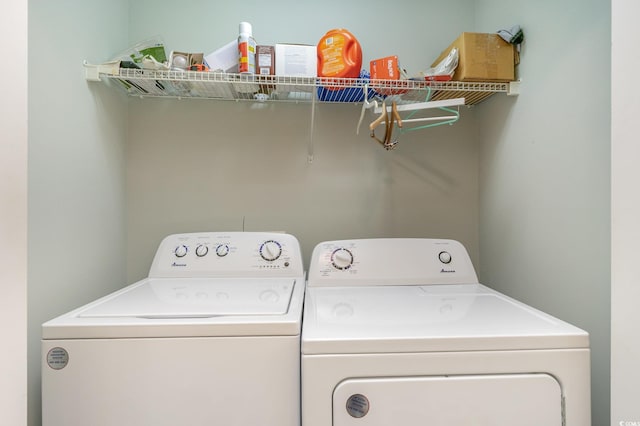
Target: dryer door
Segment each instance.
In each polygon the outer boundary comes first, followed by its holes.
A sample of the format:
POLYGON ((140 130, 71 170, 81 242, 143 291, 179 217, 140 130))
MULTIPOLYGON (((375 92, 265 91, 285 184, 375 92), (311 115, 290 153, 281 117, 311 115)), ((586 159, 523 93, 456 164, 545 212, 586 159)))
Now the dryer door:
POLYGON ((333 426, 386 426, 391 425, 414 426, 488 425, 497 426, 562 426, 562 396, 560 384, 552 376, 545 374, 507 374, 503 375, 481 375, 347 379, 335 388, 333 398, 333 426))

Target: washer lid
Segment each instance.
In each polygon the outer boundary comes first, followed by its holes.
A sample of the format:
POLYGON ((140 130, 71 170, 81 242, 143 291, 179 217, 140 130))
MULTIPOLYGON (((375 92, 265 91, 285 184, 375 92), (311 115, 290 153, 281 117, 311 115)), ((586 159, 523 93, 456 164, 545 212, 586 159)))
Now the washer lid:
POLYGON ((301 328, 302 305, 304 292, 304 277, 290 278, 147 278, 45 323, 42 327, 42 339, 133 338, 163 337, 282 336, 299 336, 301 328))
POLYGON ((479 284, 459 285, 340 287, 307 288, 302 337, 302 354, 381 353, 446 351, 542 349, 559 348, 589 348, 588 334, 582 330, 479 284))
POLYGON ((287 312, 295 282, 295 279, 218 279, 150 278, 130 287, 129 290, 91 306, 77 315, 81 318, 111 318, 131 317, 153 319, 191 318, 202 318, 228 316, 282 315, 287 312))

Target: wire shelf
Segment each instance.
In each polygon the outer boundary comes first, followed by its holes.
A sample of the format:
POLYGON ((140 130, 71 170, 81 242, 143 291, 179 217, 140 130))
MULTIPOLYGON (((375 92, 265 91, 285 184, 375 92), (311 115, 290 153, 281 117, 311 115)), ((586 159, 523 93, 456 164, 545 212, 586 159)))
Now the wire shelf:
POLYGON ((423 102, 427 100, 443 100, 464 97, 466 105, 475 105, 496 93, 514 94, 513 82, 469 82, 447 81, 391 80, 371 80, 367 79, 251 75, 193 71, 167 71, 121 68, 110 72, 94 71, 94 77, 88 80, 106 80, 118 86, 131 96, 148 97, 197 98, 226 100, 276 101, 299 102, 344 102, 356 103, 363 102, 366 92, 367 100, 374 97, 383 98, 391 96, 400 103, 423 102))

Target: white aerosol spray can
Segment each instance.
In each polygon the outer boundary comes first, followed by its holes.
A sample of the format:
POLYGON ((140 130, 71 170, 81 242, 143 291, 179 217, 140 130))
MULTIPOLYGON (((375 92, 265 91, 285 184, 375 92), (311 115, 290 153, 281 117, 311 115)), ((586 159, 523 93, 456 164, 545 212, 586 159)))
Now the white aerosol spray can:
POLYGON ((239 73, 244 74, 255 74, 255 63, 256 43, 252 35, 252 27, 250 23, 246 22, 241 22, 239 25, 238 50, 238 57, 239 73))

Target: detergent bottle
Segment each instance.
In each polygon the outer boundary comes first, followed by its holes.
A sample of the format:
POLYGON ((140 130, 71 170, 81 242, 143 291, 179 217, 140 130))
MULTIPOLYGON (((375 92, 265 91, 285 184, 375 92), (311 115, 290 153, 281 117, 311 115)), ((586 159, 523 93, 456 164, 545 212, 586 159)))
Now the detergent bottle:
POLYGON ((354 35, 345 29, 332 29, 325 34, 320 40, 317 46, 317 55, 318 59, 317 64, 319 77, 355 78, 359 76, 362 63, 362 52, 360 44, 354 35))

